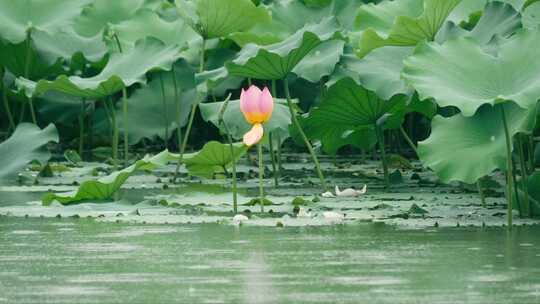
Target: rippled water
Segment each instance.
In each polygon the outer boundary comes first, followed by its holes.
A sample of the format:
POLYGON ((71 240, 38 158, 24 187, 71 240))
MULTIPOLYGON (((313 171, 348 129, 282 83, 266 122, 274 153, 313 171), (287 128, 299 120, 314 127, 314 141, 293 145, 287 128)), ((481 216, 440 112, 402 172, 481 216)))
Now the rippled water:
POLYGON ((236 227, 215 225, 174 226, 170 225, 136 225, 99 223, 86 219, 17 219, 2 217, 0 221, 0 303, 371 303, 540 303, 540 227, 518 227, 510 233, 503 229, 488 229, 470 228, 399 231, 388 226, 371 224, 349 226, 289 228, 236 227))

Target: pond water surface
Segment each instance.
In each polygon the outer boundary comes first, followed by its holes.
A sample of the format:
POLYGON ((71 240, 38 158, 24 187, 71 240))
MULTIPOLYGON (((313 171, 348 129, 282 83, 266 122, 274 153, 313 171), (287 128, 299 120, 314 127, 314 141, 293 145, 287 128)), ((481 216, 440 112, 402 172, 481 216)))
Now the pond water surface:
POLYGON ((540 226, 516 227, 510 233, 502 228, 470 228, 403 230, 382 224, 367 224, 296 228, 240 227, 213 224, 201 225, 157 225, 98 223, 90 219, 31 219, 0 217, 0 303, 371 303, 540 303, 540 226))

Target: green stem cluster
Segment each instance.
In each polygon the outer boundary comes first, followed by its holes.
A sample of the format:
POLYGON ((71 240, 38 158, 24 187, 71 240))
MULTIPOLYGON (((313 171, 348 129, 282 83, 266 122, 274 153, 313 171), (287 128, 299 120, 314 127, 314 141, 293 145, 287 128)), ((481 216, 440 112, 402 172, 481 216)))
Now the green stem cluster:
MULTIPOLYGON (((178 177, 181 164, 183 160, 183 157, 191 131, 195 115, 200 100, 197 100, 192 106, 189 117, 187 126, 181 146, 180 145, 179 157, 173 179, 174 183, 178 177)), ((200 55, 199 72, 203 72, 205 67, 205 53, 206 41, 204 38, 202 41, 202 47, 200 55)), ((178 115, 178 133, 182 132, 181 131, 180 122, 180 118, 178 115)), ((179 138, 182 136, 180 134, 179 138)))

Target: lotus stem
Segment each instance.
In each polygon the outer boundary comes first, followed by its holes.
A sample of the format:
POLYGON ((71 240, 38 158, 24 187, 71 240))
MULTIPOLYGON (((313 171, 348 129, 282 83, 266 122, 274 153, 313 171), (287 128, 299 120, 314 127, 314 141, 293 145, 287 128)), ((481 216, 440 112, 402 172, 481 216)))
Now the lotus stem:
POLYGON ((522 187, 524 194, 524 208, 525 213, 528 217, 532 217, 532 211, 530 206, 528 186, 528 175, 527 168, 524 151, 523 146, 523 142, 522 137, 519 133, 517 137, 518 142, 519 164, 520 162, 521 178, 522 187))
POLYGON ((478 192, 481 200, 482 206, 482 207, 486 208, 486 201, 482 185, 482 179, 480 178, 476 183, 478 192))
POLYGON ((16 128, 11 110, 7 96, 7 87, 4 85, 3 84, 3 83, 0 79, 0 85, 1 83, 3 85, 2 89, 2 95, 3 103, 6 113, 8 117, 9 124, 12 131, 13 129, 13 132, 16 128))
MULTIPOLYGON (((233 140, 228 127, 223 118, 224 114, 229 103, 230 97, 231 99, 231 94, 229 94, 222 106, 219 113, 218 120, 218 124, 222 125, 224 128, 228 142, 230 150, 232 162, 232 181, 233 203, 233 213, 236 214, 237 212, 237 180, 236 163, 236 159, 234 155, 234 151, 233 140)), ((226 172, 226 168, 225 169, 226 172)))
MULTIPOLYGON (((29 79, 30 70, 32 58, 31 39, 31 29, 28 29, 26 33, 26 58, 24 72, 24 78, 29 79)), ((31 116, 32 122, 37 125, 37 121, 32 97, 30 97, 29 100, 29 105, 31 116)), ((24 110, 23 113, 24 115, 24 110)))
POLYGON ((259 197, 260 209, 261 213, 264 213, 264 191, 263 182, 264 174, 263 159, 262 142, 257 145, 258 152, 259 172, 259 197))
MULTIPOLYGON (((179 174, 179 170, 183 159, 183 155, 185 151, 191 130, 197 108, 200 101, 198 101, 192 105, 187 126, 184 136, 183 141, 180 148, 178 161, 173 179, 173 182, 175 182, 179 174)), ((205 68, 205 51, 206 39, 203 38, 202 43, 202 47, 200 57, 199 72, 203 72, 205 68)), ((181 128, 180 124, 178 126, 178 132, 180 132, 181 128)), ((179 115, 178 116, 178 123, 180 123, 179 115)))
POLYGON ((123 100, 122 105, 123 120, 123 124, 124 134, 123 133, 124 141, 124 165, 126 166, 128 165, 129 157, 129 127, 128 110, 128 106, 127 91, 125 87, 123 87, 122 92, 122 96, 123 100))
MULTIPOLYGON (((277 145, 276 150, 277 164, 278 176, 280 177, 282 176, 282 172, 281 153, 281 138, 279 134, 280 133, 276 134, 277 145)), ((276 81, 274 78, 271 82, 271 92, 273 97, 277 99, 277 88, 276 81)))
POLYGON ((412 141, 410 137, 409 137, 407 133, 404 129, 403 126, 400 126, 400 129, 401 133, 411 148, 415 153, 417 156, 418 154, 418 153, 417 149, 415 145, 412 141))
POLYGON ((271 159, 272 167, 274 182, 274 186, 277 188, 279 185, 278 178, 278 174, 276 168, 276 162, 274 156, 274 149, 273 145, 272 132, 269 132, 268 136, 269 144, 270 155, 271 159))
MULTIPOLYGON (((166 101, 165 91, 163 78, 163 74, 159 72, 159 78, 161 90, 163 107, 164 118, 165 126, 165 148, 168 149, 169 130, 168 127, 169 122, 168 117, 168 113, 166 101)), ((175 93, 176 91, 176 81, 175 83, 175 93)), ((174 74, 174 69, 173 71, 173 76, 174 74)))
POLYGON ((86 101, 84 97, 81 101, 81 105, 79 119, 79 154, 83 159, 84 149, 84 137, 85 127, 84 129, 85 121, 86 101))
POLYGON ((33 97, 30 97, 29 100, 29 106, 32 122, 37 125, 37 120, 33 103, 33 97))
POLYGON ((118 33, 114 33, 113 35, 113 39, 114 38, 118 48, 119 52, 119 53, 123 53, 123 50, 117 34, 118 33))
POLYGON ((110 111, 111 126, 113 130, 112 135, 113 136, 112 141, 112 150, 113 166, 114 170, 117 170, 118 166, 118 147, 119 135, 116 116, 113 103, 111 98, 109 97, 107 103, 108 101, 108 106, 107 106, 109 113, 110 111))
POLYGON ((529 164, 529 173, 533 173, 535 170, 535 159, 534 154, 535 150, 534 137, 532 133, 531 135, 527 136, 528 138, 528 144, 529 164))
MULTIPOLYGON (((90 106, 89 116, 87 120, 88 122, 88 147, 91 149, 93 146, 93 121, 92 117, 95 112, 95 102, 92 102, 90 106)), ((93 160, 91 150, 87 152, 88 160, 91 161, 93 160)))
POLYGON ((381 153, 381 161, 382 163, 385 182, 386 188, 389 188, 390 184, 389 177, 388 166, 386 157, 385 144, 385 139, 384 132, 380 127, 376 126, 375 125, 377 137, 379 142, 379 145, 381 153))
POLYGON ((295 111, 294 111, 292 102, 289 90, 289 87, 287 78, 284 78, 283 83, 284 81, 284 88, 286 96, 287 102, 291 116, 292 121, 295 126, 300 134, 312 158, 323 189, 325 192, 327 189, 325 179, 320 167, 320 164, 313 148, 296 117, 295 111))
POLYGON ((500 109, 505 133, 506 144, 507 160, 507 171, 506 175, 507 181, 507 199, 508 203, 507 210, 507 217, 508 229, 512 229, 512 212, 513 208, 512 201, 513 201, 512 196, 512 189, 514 188, 512 175, 513 175, 512 149, 512 139, 510 135, 508 126, 506 116, 505 110, 503 105, 500 105, 500 109))

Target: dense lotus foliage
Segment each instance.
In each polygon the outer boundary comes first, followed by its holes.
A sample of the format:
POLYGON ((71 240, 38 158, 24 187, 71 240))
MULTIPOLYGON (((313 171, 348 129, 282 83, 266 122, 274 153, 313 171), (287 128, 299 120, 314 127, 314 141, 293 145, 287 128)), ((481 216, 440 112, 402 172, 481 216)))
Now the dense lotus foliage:
MULTIPOLYGON (((0 185, 33 183, 21 178, 22 171, 38 164, 43 175, 52 168, 46 163, 57 153, 74 163, 99 159, 114 168, 108 175, 87 180, 71 192, 53 191, 42 197, 44 206, 55 202, 66 205, 88 201, 111 202, 124 182, 132 175, 168 165, 176 166, 170 183, 183 183, 180 169, 184 165, 191 176, 210 179, 217 173, 225 174, 232 184, 235 214, 237 210, 237 189, 236 162, 257 148, 259 169, 259 198, 255 201, 264 213, 265 200, 262 180, 267 170, 279 184, 281 149, 309 152, 310 166, 322 195, 331 189, 319 160, 321 155, 372 154, 380 161, 380 177, 388 191, 393 186, 389 163, 398 147, 403 157, 420 160, 425 168, 433 171, 442 183, 474 184, 483 198, 483 184, 491 175, 503 174, 510 226, 513 208, 522 217, 540 216, 540 173, 535 169, 540 159, 538 108, 540 93, 540 1, 530 0, 187 0, 0 0, 0 185), (272 171, 263 164, 263 152, 271 155, 272 171)), ((357 189, 335 193, 365 193, 357 189)))

